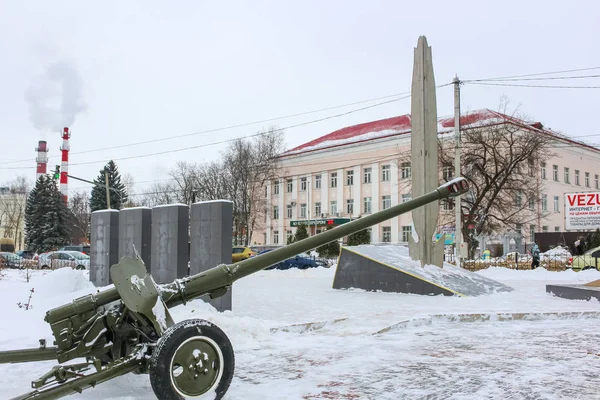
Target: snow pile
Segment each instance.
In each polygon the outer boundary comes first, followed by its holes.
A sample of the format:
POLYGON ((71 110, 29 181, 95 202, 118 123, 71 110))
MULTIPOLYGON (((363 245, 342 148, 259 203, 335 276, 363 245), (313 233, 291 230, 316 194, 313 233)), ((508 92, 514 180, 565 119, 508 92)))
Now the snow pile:
POLYGON ((554 248, 547 251, 543 253, 541 253, 542 255, 551 256, 562 256, 571 257, 571 252, 567 249, 569 248, 563 248, 562 246, 558 246, 554 248))
MULTIPOLYGON (((220 313, 200 299, 170 310, 175 322, 195 318, 206 319, 218 325, 229 336, 236 354, 236 371, 230 390, 223 400, 242 399, 251 400, 348 398, 365 399, 459 398, 464 399, 499 398, 593 398, 597 395, 597 379, 589 379, 600 374, 600 343, 597 339, 598 319, 592 317, 600 308, 598 301, 574 301, 553 297, 545 292, 546 283, 593 281, 600 278, 600 272, 594 270, 553 272, 542 269, 522 271, 492 267, 474 274, 510 285, 515 290, 476 297, 429 296, 331 289, 336 267, 324 268, 262 271, 236 282, 233 288, 233 311, 220 313), (484 316, 501 313, 536 313, 536 320, 502 321, 484 316), (313 330, 270 330, 291 325, 311 323, 313 330), (573 313, 570 319, 538 317, 544 313, 573 313), (464 314, 481 315, 481 322, 463 323, 464 314), (586 319, 575 316, 588 311, 586 319)), ((53 336, 43 319, 46 309, 69 303, 76 298, 96 290, 88 281, 88 272, 62 269, 54 271, 35 271, 30 283, 25 282, 23 271, 7 270, 0 282, 0 318, 3 328, 0 332, 0 350, 37 347, 39 338, 45 338, 52 346, 53 336), (16 301, 26 301, 31 287, 35 287, 32 311, 17 308, 16 301)), ((147 376, 129 374, 83 392, 79 397, 94 400, 145 400, 155 398, 147 376)), ((50 362, 0 365, 0 386, 3 398, 10 398, 31 390, 30 381, 44 374, 56 363, 50 362)), ((433 267, 426 267, 427 273, 434 274, 433 267)))

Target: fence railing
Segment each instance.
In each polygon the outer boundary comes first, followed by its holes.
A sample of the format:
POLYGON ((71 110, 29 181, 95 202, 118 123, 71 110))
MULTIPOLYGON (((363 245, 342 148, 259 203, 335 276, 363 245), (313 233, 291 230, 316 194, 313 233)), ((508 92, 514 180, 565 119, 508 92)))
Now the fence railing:
POLYGON ((0 258, 0 269, 46 269, 53 270, 62 268, 83 269, 89 269, 89 261, 67 260, 56 259, 46 260, 18 259, 4 258, 0 258))

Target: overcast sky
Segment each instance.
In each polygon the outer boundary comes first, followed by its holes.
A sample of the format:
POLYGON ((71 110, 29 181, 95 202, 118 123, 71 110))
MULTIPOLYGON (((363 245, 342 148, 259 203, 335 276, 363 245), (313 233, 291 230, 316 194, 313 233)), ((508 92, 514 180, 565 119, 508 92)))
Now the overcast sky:
MULTIPOLYGON (((600 4, 594 1, 547 1, 461 2, 345 1, 137 1, 17 1, 1 0, 0 5, 0 184, 20 175, 35 180, 35 148, 39 139, 46 139, 50 148, 49 170, 59 163, 60 127, 68 125, 72 129, 70 174, 92 180, 108 159, 115 159, 122 173, 130 173, 136 181, 136 191, 141 192, 154 180, 167 179, 169 168, 178 160, 202 162, 216 158, 224 145, 188 148, 255 133, 268 123, 169 140, 159 139, 335 106, 410 91, 413 54, 419 35, 425 35, 432 46, 436 84, 449 83, 456 73, 463 80, 596 67, 600 66, 600 4), (176 149, 188 150, 121 161, 122 158, 176 149), (161 141, 116 149, 109 147, 157 139, 161 141)), ((586 141, 600 143, 598 124, 600 89, 556 89, 466 85, 462 87, 462 111, 484 108, 497 109, 502 94, 531 118, 570 136, 585 136, 586 141)), ((286 130, 286 144, 290 148, 348 125, 410 113, 409 98, 341 117, 286 130)), ((275 121, 278 126, 285 127, 360 108, 373 102, 275 121)), ((453 114, 452 87, 438 89, 438 116, 453 114)), ((517 83, 600 86, 600 78, 517 83)), ((600 69, 563 75, 600 75, 600 69)), ((70 180, 72 191, 88 185, 70 180)))

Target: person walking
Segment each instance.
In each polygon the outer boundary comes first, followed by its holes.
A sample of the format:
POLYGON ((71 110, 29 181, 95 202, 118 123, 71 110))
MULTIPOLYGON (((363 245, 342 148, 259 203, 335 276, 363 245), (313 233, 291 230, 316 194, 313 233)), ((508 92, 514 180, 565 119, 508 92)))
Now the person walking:
POLYGON ((540 250, 537 244, 535 242, 532 247, 531 252, 532 259, 531 268, 532 270, 540 266, 540 250))

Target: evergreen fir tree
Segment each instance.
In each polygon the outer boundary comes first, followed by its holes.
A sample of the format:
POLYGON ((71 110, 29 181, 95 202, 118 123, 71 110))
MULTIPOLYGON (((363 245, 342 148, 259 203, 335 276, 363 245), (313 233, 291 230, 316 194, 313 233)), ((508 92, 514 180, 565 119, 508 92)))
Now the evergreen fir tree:
MULTIPOLYGON (((317 248, 317 251, 321 257, 329 258, 338 257, 340 252, 339 240, 335 240, 317 248)), ((328 230, 332 228, 330 227, 329 226, 328 230)))
POLYGON ((349 235, 347 241, 347 245, 352 246, 354 246, 362 244, 370 244, 371 236, 368 228, 367 228, 357 232, 349 235))
POLYGON ((108 184, 110 188, 110 208, 113 209, 120 210, 128 200, 128 195, 125 186, 122 182, 118 169, 115 163, 111 160, 106 164, 104 168, 100 170, 98 177, 94 181, 94 186, 91 193, 90 207, 92 212, 99 210, 107 209, 105 178, 105 171, 108 170, 108 184))
POLYGON ((30 193, 26 206, 25 225, 26 242, 27 248, 40 253, 55 250, 69 243, 70 237, 70 227, 72 222, 71 213, 64 201, 64 198, 59 190, 55 180, 47 176, 41 176, 30 193))
POLYGON ((307 230, 307 226, 304 224, 299 224, 297 228, 294 237, 294 242, 296 242, 305 239, 309 237, 307 230))

